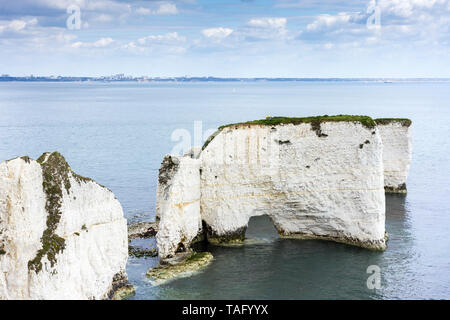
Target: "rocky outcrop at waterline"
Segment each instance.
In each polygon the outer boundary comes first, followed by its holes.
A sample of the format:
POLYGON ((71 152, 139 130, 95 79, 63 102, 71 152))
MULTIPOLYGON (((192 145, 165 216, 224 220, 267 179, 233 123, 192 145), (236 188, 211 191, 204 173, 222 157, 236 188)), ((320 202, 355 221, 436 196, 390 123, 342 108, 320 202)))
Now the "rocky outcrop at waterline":
POLYGON ((160 264, 156 267, 151 269, 147 271, 147 276, 153 284, 158 285, 163 284, 175 279, 189 276, 200 271, 209 265, 213 259, 212 253, 206 252, 188 252, 183 254, 177 259, 171 261, 171 259, 166 260, 164 264, 160 264))
POLYGON ((111 191, 91 179, 80 176, 73 172, 61 154, 55 153, 45 153, 36 161, 26 157, 18 158, 0 163, 0 299, 107 299, 130 294, 133 290, 126 277, 125 268, 128 256, 127 224, 120 204, 111 191))
MULTIPOLYGON (((192 152, 182 157, 173 155, 165 156, 159 174, 157 201, 157 215, 160 219, 160 229, 157 235, 157 243, 161 260, 167 260, 190 247, 193 242, 202 237, 213 243, 243 242, 249 219, 253 216, 267 215, 271 218, 280 236, 290 238, 331 240, 376 250, 384 250, 386 246, 385 221, 385 173, 383 137, 376 122, 369 117, 340 115, 304 118, 285 118, 277 117, 223 126, 207 140, 200 153, 192 152)), ((397 136, 392 136, 385 144, 390 144, 397 136)), ((408 153, 399 153, 398 157, 408 157, 408 153)))
POLYGON ((128 250, 129 256, 132 257, 136 258, 140 258, 157 257, 158 255, 158 250, 155 248, 146 248, 138 246, 135 246, 129 245, 128 250))
POLYGON ((128 239, 145 238, 150 238, 155 237, 158 231, 158 222, 136 222, 138 223, 133 223, 128 225, 128 239))

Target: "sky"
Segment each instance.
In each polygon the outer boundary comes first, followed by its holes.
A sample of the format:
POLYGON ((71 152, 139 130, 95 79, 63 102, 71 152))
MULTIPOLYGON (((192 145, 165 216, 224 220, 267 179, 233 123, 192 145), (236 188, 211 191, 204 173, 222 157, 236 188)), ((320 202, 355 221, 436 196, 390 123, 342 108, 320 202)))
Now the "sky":
POLYGON ((256 77, 383 77, 397 78, 420 77, 437 77, 450 78, 450 0, 207 0, 176 0, 170 1, 136 0, 0 0, 0 73, 20 76, 31 75, 96 76, 118 74, 168 77, 179 76, 256 77))

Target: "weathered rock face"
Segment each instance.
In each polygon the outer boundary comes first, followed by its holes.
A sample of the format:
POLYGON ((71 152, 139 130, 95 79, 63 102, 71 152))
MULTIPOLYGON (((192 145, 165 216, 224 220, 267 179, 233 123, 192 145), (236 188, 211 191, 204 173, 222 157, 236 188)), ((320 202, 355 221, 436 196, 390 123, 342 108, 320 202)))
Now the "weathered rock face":
MULTIPOLYGON (((294 123, 275 123, 260 121, 223 127, 208 140, 194 168, 188 161, 197 161, 186 157, 177 158, 177 170, 181 172, 193 168, 188 175, 174 174, 172 179, 177 186, 200 179, 199 186, 192 184, 158 197, 159 216, 167 227, 163 238, 159 235, 160 258, 165 259, 175 253, 180 236, 176 236, 176 242, 170 239, 180 231, 172 232, 169 225, 181 223, 180 214, 171 209, 163 209, 160 204, 171 202, 171 208, 183 208, 200 194, 200 213, 192 205, 189 215, 196 223, 181 222, 185 227, 183 233, 191 235, 184 238, 183 246, 187 247, 191 238, 202 229, 199 220, 203 220, 208 241, 215 243, 243 241, 249 220, 252 216, 269 215, 282 237, 326 239, 381 250, 385 249, 385 200, 384 196, 382 146, 381 137, 374 121, 367 117, 354 117, 346 122, 344 115, 330 119, 300 119, 294 123)), ((165 169, 159 175, 164 177, 169 170, 165 169)))
POLYGON ((36 161, 24 157, 2 162, 0 169, 0 299, 99 299, 112 297, 114 290, 127 285, 125 270, 128 255, 127 244, 127 227, 120 204, 111 191, 90 179, 76 175, 70 168, 63 157, 57 153, 45 153, 36 161))
POLYGON ((250 217, 265 214, 269 216, 282 237, 321 238, 377 249, 385 249, 385 202, 383 188, 382 143, 376 127, 368 128, 360 123, 348 122, 322 122, 318 133, 309 123, 297 124, 283 124, 275 126, 259 125, 241 125, 224 128, 201 153, 201 216, 208 226, 208 241, 215 242, 242 240, 250 217))
POLYGON ((156 238, 160 256, 164 258, 170 257, 178 251, 185 251, 190 245, 192 241, 198 234, 202 227, 200 211, 200 160, 187 157, 180 157, 167 155, 164 159, 159 172, 157 198, 157 211, 160 218, 159 229, 156 238))
POLYGON ((376 119, 383 145, 384 184, 386 193, 407 193, 406 182, 408 176, 410 164, 412 157, 411 128, 410 129, 411 121, 407 119, 376 119))

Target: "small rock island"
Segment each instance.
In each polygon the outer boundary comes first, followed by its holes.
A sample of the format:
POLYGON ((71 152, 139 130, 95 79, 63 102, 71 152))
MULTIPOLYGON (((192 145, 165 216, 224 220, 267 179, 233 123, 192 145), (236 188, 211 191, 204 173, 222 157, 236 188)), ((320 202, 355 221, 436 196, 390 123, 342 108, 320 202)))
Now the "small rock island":
POLYGON ((373 119, 367 116, 338 115, 301 118, 271 117, 261 120, 222 126, 206 142, 202 148, 194 148, 184 156, 166 155, 162 162, 158 178, 156 214, 160 221, 157 242, 161 263, 170 262, 189 250, 192 244, 200 240, 204 240, 214 244, 238 243, 243 241, 249 220, 252 216, 266 215, 270 217, 280 236, 286 238, 331 240, 374 250, 385 250, 387 238, 385 230, 385 192, 406 192, 406 180, 411 159, 411 148, 410 119, 373 119))

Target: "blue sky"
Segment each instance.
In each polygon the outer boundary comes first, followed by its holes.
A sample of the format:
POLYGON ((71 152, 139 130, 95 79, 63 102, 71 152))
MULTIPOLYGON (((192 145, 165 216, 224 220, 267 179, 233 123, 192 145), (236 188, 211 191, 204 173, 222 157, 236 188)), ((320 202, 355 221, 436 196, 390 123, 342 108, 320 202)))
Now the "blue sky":
POLYGON ((450 0, 218 0, 214 1, 198 0, 159 1, 147 0, 0 0, 0 73, 18 75, 61 75, 94 76, 122 73, 130 75, 169 76, 273 77, 450 77, 450 0), (67 9, 72 6, 80 11, 79 28, 67 28, 67 21, 75 11, 67 9), (375 24, 377 13, 381 24, 375 24))

